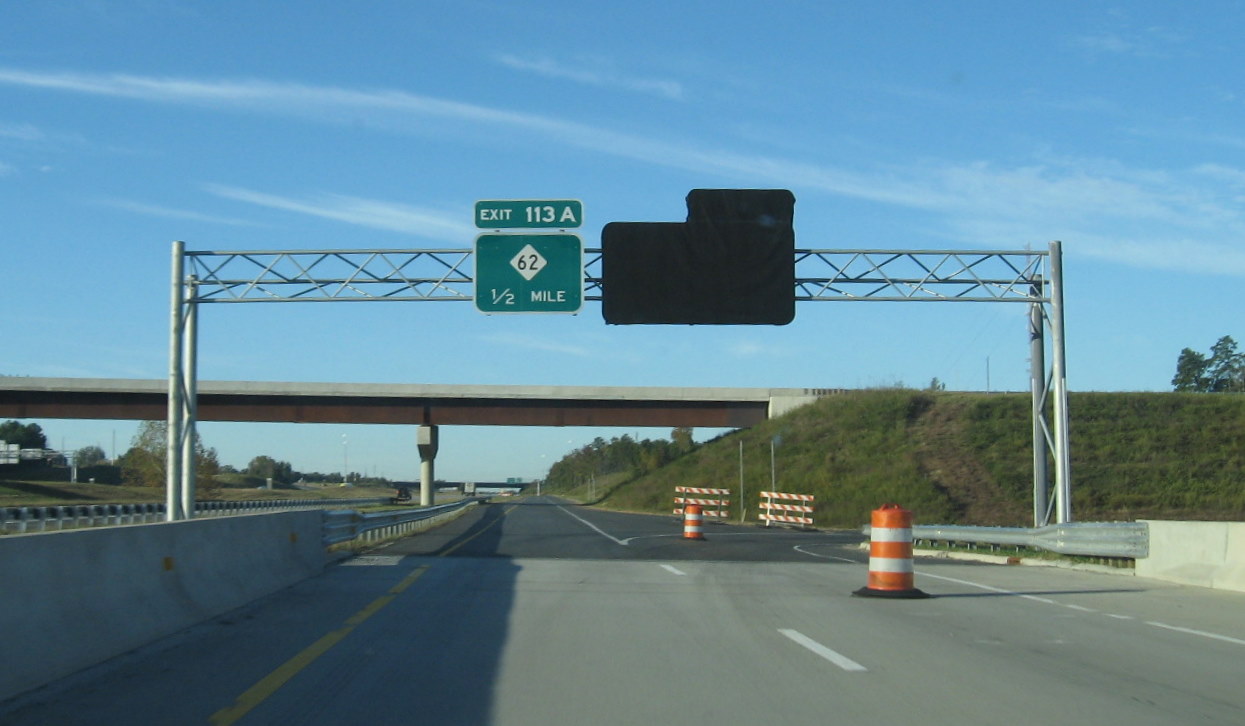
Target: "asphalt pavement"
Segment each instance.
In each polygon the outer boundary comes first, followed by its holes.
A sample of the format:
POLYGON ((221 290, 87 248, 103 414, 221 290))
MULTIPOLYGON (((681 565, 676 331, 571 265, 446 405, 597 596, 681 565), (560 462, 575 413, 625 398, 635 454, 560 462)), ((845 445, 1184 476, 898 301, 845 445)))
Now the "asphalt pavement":
POLYGON ((875 600, 851 595, 865 583, 867 566, 860 535, 708 523, 704 541, 685 541, 676 517, 604 512, 543 498, 493 501, 444 526, 327 568, 324 575, 19 699, 0 711, 0 724, 506 724, 866 724, 892 722, 950 725, 1245 723, 1245 596, 1101 573, 917 559, 917 586, 934 596, 926 600, 875 600))

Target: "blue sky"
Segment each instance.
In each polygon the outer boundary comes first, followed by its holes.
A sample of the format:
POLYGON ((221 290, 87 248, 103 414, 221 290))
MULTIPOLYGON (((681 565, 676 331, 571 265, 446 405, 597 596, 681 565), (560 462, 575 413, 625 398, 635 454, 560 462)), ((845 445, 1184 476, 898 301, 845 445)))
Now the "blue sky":
MULTIPOLYGON (((1222 334, 1242 338, 1240 285, 1245 275, 1245 62, 1238 42, 1245 9, 1229 2, 776 2, 762 7, 703 2, 298 2, 65 1, 0 4, 0 375, 155 378, 167 376, 169 244, 181 238, 190 250, 471 247, 476 199, 582 199, 585 246, 600 246, 600 228, 610 221, 683 221, 685 194, 692 188, 787 188, 795 193, 798 248, 1023 249, 1063 240, 1071 390, 1167 390, 1181 348, 1205 350, 1222 334)), ((484 316, 468 303, 209 306, 202 315, 201 379, 427 383, 805 387, 925 386, 934 377, 959 390, 1028 390, 1027 341, 1023 305, 801 303, 794 324, 782 327, 605 326, 592 301, 578 316, 484 316)), ((385 427, 204 424, 204 441, 236 467, 263 453, 308 470, 354 469, 407 480, 419 475, 412 430, 385 427)), ((442 430, 438 476, 454 479, 537 478, 565 451, 598 435, 665 436, 669 431, 458 428, 442 430)), ((127 446, 136 426, 130 422, 39 421, 55 446, 127 446)))

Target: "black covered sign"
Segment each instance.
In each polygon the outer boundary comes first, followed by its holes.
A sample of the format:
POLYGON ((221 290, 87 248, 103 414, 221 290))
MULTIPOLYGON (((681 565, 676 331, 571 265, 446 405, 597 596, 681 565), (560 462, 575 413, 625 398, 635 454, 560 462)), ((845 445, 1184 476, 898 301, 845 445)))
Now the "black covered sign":
POLYGON ((720 190, 696 189, 687 195, 688 218, 686 223, 612 222, 602 230, 602 313, 607 324, 789 324, 794 318, 794 196, 789 190, 720 190))

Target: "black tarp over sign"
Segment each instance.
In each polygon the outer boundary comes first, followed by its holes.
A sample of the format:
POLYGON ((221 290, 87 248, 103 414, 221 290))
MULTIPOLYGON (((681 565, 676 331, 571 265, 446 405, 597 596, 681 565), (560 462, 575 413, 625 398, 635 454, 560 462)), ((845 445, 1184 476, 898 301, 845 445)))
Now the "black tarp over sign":
POLYGON ((755 324, 784 325, 794 320, 794 196, 789 190, 750 190, 696 189, 687 194, 688 217, 686 223, 612 222, 602 230, 602 314, 607 324, 755 324))

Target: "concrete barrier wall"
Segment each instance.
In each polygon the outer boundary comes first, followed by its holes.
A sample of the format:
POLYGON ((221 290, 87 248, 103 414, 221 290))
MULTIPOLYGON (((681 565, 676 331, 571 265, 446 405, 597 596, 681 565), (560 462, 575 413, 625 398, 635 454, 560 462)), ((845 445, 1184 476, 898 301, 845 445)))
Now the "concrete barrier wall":
POLYGON ((1191 585, 1245 592, 1245 523, 1216 522, 1147 521, 1150 539, 1149 557, 1136 560, 1136 575, 1191 585))
POLYGON ((0 699, 11 697, 223 613, 322 572, 326 559, 321 540, 321 511, 299 511, 0 537, 0 655, 0 699))

